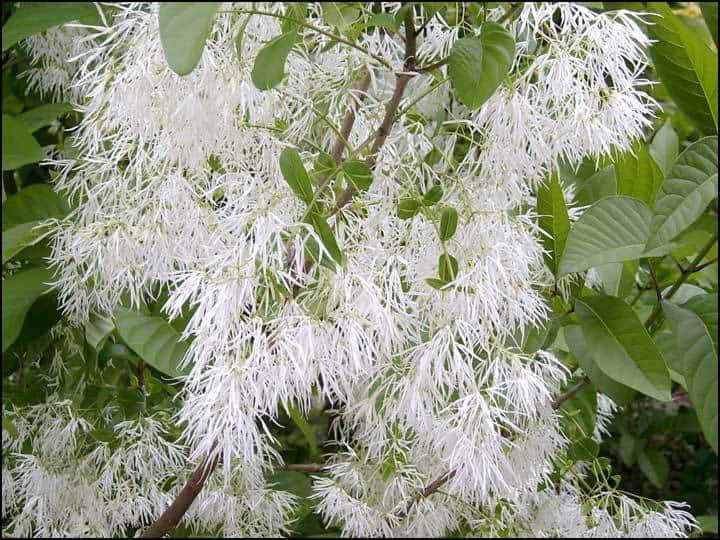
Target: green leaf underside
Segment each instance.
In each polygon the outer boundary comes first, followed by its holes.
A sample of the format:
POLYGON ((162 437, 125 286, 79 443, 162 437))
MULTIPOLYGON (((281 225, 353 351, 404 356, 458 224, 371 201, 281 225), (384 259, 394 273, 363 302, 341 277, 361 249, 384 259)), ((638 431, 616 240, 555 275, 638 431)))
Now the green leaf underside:
POLYGON ((571 227, 560 264, 559 275, 575 272, 580 272, 596 266, 614 262, 619 262, 637 258, 642 254, 648 237, 652 213, 645 203, 637 199, 621 196, 604 197, 587 210, 583 214, 571 227))
POLYGON ((646 248, 648 254, 656 252, 658 248, 673 240, 700 217, 712 199, 717 197, 718 182, 717 177, 717 159, 718 141, 717 136, 704 138, 694 143, 681 153, 671 168, 657 196, 654 213, 650 225, 650 233, 646 248))
POLYGON ((483 23, 479 37, 464 37, 455 42, 450 54, 448 64, 448 74, 459 100, 470 109, 477 109, 492 96, 507 74, 512 64, 515 52, 515 43, 513 38, 501 25, 491 22, 483 23))
POLYGON ((710 330, 699 316, 689 309, 685 309, 670 302, 663 302, 663 310, 670 323, 679 367, 687 385, 688 394, 695 408, 700 425, 706 438, 717 454, 718 448, 718 361, 716 345, 710 330))
POLYGON ((660 352, 631 307, 618 298, 602 295, 577 299, 575 308, 587 346, 600 369, 612 379, 660 401, 669 401, 671 383, 667 367, 660 352))
POLYGON ((181 370, 179 366, 187 351, 189 345, 180 339, 180 335, 166 320, 160 317, 150 316, 122 307, 117 307, 114 312, 115 324, 119 334, 129 347, 133 349, 144 361, 168 376, 175 377, 186 375, 190 370, 187 366, 181 370))
POLYGON ((24 124, 18 119, 9 115, 2 114, 2 171, 14 170, 24 165, 37 162, 45 158, 45 152, 24 124))
POLYGON ((42 295, 47 293, 51 288, 46 284, 53 280, 53 274, 51 270, 45 267, 34 267, 32 268, 24 269, 3 279, 2 284, 2 351, 5 352, 20 335, 26 315, 35 301, 42 295))
POLYGON ((626 386, 606 375, 598 366, 588 348, 580 326, 575 325, 565 327, 564 332, 565 339, 570 351, 577 360, 584 373, 589 377, 594 387, 620 405, 624 406, 630 403, 635 395, 635 390, 626 386))
POLYGON ((175 2, 162 2, 160 6, 158 15, 159 19, 160 38, 169 67, 176 73, 181 76, 189 74, 198 64, 202 56, 207 38, 210 33, 215 14, 222 3, 216 2, 189 3, 175 2))

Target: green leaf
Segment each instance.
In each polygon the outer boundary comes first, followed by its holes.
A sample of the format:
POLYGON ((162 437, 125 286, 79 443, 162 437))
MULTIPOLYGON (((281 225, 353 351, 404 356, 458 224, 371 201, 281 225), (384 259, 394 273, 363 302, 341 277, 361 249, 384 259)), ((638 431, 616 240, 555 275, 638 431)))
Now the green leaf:
POLYGON ((410 197, 404 197, 399 200, 397 208, 397 214, 400 219, 410 219, 416 215, 419 211, 422 205, 421 202, 414 198, 410 197))
MULTIPOLYGON (((703 534, 708 535, 713 534, 718 535, 718 515, 701 515, 696 517, 697 520, 703 532, 703 534)), ((716 29, 715 34, 715 38, 717 33, 717 20, 716 18, 715 27, 716 29)), ((701 5, 705 4, 710 2, 702 2, 701 5)))
POLYGON ((295 148, 288 147, 283 150, 280 156, 280 168, 283 176, 292 190, 301 200, 310 205, 313 198, 313 191, 312 184, 299 153, 295 148))
POLYGON ((718 451, 718 359, 716 346, 710 331, 701 318, 692 311, 664 301, 663 310, 670 323, 671 329, 675 342, 675 352, 678 356, 680 373, 685 379, 690 399, 694 406, 705 437, 716 452, 718 451))
POLYGON ((9 228, 2 232, 2 264, 6 263, 25 248, 34 244, 45 236, 49 231, 48 226, 37 226, 42 222, 38 221, 32 221, 20 225, 9 228))
POLYGON ((513 62, 515 51, 515 43, 513 37, 501 25, 491 22, 487 22, 482 25, 479 37, 464 37, 455 42, 449 56, 448 67, 448 74, 459 100, 470 109, 477 109, 488 99, 492 96, 507 74, 513 62))
POLYGON ((281 26, 281 32, 284 33, 293 30, 299 30, 300 28, 299 22, 304 22, 307 15, 307 3, 303 2, 286 3, 286 11, 285 15, 288 19, 282 19, 281 26))
POLYGON ((2 170, 5 171, 16 169, 24 165, 37 162, 45 158, 45 152, 32 135, 25 125, 15 117, 4 114, 2 116, 2 170))
POLYGON ((425 280, 428 285, 437 290, 443 290, 448 284, 448 282, 440 279, 434 278, 426 278, 425 280))
POLYGON ((439 256, 438 262, 440 279, 446 282, 451 282, 457 277, 458 271, 458 261, 451 255, 443 254, 439 256))
POLYGON ((541 238, 546 252, 545 257, 546 263, 556 277, 559 271, 559 262, 564 250, 570 227, 570 223, 562 189, 557 175, 553 174, 537 191, 537 210, 539 217, 539 226, 546 234, 541 238))
MULTIPOLYGON (((587 385, 578 392, 572 397, 564 401, 559 409, 569 416, 564 423, 568 433, 567 426, 573 426, 568 435, 582 439, 591 437, 594 431, 596 422, 597 400, 597 394, 592 385, 587 385)), ((573 387, 579 383, 579 379, 574 379, 567 387, 573 387)))
POLYGON ((365 191, 370 187, 373 181, 373 174, 365 161, 357 160, 349 160, 342 163, 342 170, 349 181, 357 191, 365 191))
POLYGON ((6 51, 11 46, 32 35, 71 21, 90 22, 98 18, 98 12, 94 3, 88 2, 22 2, 18 8, 2 28, 2 52, 6 51))
POLYGON ((586 179, 577 182, 577 189, 575 199, 579 205, 588 206, 607 196, 617 195, 617 182, 614 165, 610 165, 593 174, 586 179))
POLYGON ((377 27, 381 27, 386 28, 391 30, 395 30, 396 26, 394 18, 390 14, 382 12, 383 13, 376 13, 371 16, 365 25, 365 28, 377 27))
POLYGON ((718 88, 717 53, 709 48, 700 37, 675 16, 665 2, 648 2, 648 9, 657 12, 662 17, 653 17, 652 24, 647 25, 647 30, 651 38, 656 40, 650 50, 657 73, 667 91, 680 109, 684 113, 705 133, 717 133, 717 112, 718 88))
POLYGON ((268 90, 273 88, 279 84, 283 79, 285 75, 285 65, 287 57, 297 40, 298 30, 291 30, 277 36, 266 43, 256 56, 255 62, 251 74, 251 78, 255 86, 261 90, 268 90))
POLYGON ((319 214, 312 212, 310 217, 313 227, 320 238, 327 251, 335 262, 340 263, 342 262, 342 253, 337 243, 332 229, 328 224, 325 218, 319 214))
POLYGON ((635 464, 637 451, 639 446, 639 440, 630 433, 624 432, 621 436, 618 447, 621 459, 627 467, 631 467, 635 464))
POLYGON ((638 260, 631 260, 623 262, 611 263, 595 267, 595 269, 602 282, 602 290, 607 294, 613 296, 624 297, 635 289, 635 277, 638 267, 638 260))
POLYGON ((119 306, 113 311, 115 325, 119 334, 126 344, 131 348, 147 363, 161 372, 171 377, 179 377, 185 375, 189 372, 189 367, 180 368, 180 364, 188 349, 188 344, 182 340, 180 334, 164 319, 160 317, 150 316, 119 306))
POLYGON ((654 485, 658 488, 662 488, 667 480, 669 473, 669 464, 667 460, 659 450, 652 448, 647 448, 640 452, 637 457, 637 462, 640 469, 650 481, 654 485))
POLYGON ((12 227, 33 221, 39 221, 51 218, 61 218, 67 215, 70 210, 68 204, 61 196, 54 192, 48 184, 32 184, 9 197, 2 206, 2 229, 6 230, 12 227))
POLYGON ((295 424, 302 433, 306 440, 310 448, 311 458, 319 457, 321 452, 319 443, 312 426, 305 418, 300 410, 297 406, 293 405, 289 407, 288 411, 291 418, 295 424))
POLYGON ((457 229, 458 215, 456 209, 452 207, 446 207, 442 209, 439 231, 439 236, 441 241, 447 241, 453 237, 457 229))
POLYGON ((581 327, 577 325, 572 325, 564 328, 564 337, 570 351, 577 360, 579 365, 583 371, 589 378, 596 390, 606 395, 620 405, 624 406, 630 403, 635 395, 635 391, 606 375, 598 366, 593 356, 588 349, 581 327))
POLYGON ((560 263, 559 274, 561 275, 573 272, 580 272, 596 266, 638 258, 643 252, 648 237, 651 217, 651 212, 645 203, 637 199, 621 196, 610 196, 602 199, 589 208, 571 227, 560 263))
POLYGON ((91 311, 84 327, 85 333, 85 339, 92 348, 98 351, 102 349, 106 339, 112 332, 115 327, 112 319, 104 316, 94 311, 91 311))
POLYGON ((23 123, 27 130, 31 133, 41 128, 49 125, 59 117, 73 110, 72 106, 67 103, 54 103, 50 104, 44 104, 24 112, 16 117, 18 120, 23 123))
POLYGON ((598 366, 605 374, 614 380, 660 401, 669 401, 671 383, 667 367, 660 352, 631 307, 620 299, 603 295, 578 299, 575 308, 587 346, 598 366))
POLYGON ((661 170, 663 177, 667 174, 675 161, 679 153, 679 139, 677 134, 673 129, 671 120, 667 120, 654 136, 650 144, 649 149, 650 154, 661 170))
POLYGON ((53 274, 51 270, 45 267, 35 267, 22 270, 3 279, 2 284, 2 353, 19 337, 26 316, 31 307, 40 296, 46 294, 51 288, 46 284, 53 280, 53 274))
POLYGON ((693 312, 702 320, 703 324, 707 327, 716 350, 718 349, 718 294, 704 294, 692 297, 687 302, 683 303, 682 307, 693 312))
MULTIPOLYGON (((718 6, 716 2, 698 2, 700 8, 709 31, 716 46, 718 45, 718 6)), ((716 528, 715 532, 717 533, 717 517, 716 520, 716 528)))
POLYGON ((617 181, 617 195, 624 195, 640 199, 652 207, 657 193, 663 181, 663 175, 659 167, 655 162, 644 144, 636 144, 632 150, 624 154, 615 164, 615 169, 617 181))
POLYGON ((329 25, 337 28, 342 31, 346 30, 348 28, 359 18, 360 10, 346 3, 330 2, 322 3, 322 14, 324 22, 329 25))
POLYGON ((337 167, 337 163, 331 155, 325 152, 321 152, 316 159, 314 165, 314 172, 321 177, 328 177, 334 172, 337 167))
POLYGON ((221 4, 220 2, 194 2, 190 3, 178 2, 162 2, 159 6, 159 24, 160 38, 168 65, 174 72, 182 76, 188 74, 198 65, 205 47, 205 43, 210 33, 214 17, 221 4))
POLYGON ((699 218, 709 204, 717 195, 718 186, 717 171, 717 161, 718 141, 717 136, 704 138, 694 143, 681 153, 672 167, 663 183, 655 203, 655 210, 650 226, 650 233, 645 250, 647 254, 654 254, 662 247, 674 239, 699 218))
POLYGON ((440 201, 443 195, 443 187, 439 184, 434 184, 423 196, 423 201, 422 201, 425 206, 431 206, 435 204, 440 201))

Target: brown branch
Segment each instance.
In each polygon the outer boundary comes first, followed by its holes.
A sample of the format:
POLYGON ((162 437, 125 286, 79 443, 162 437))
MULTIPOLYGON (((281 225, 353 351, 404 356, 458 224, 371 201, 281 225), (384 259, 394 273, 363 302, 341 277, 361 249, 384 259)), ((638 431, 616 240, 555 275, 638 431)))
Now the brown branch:
POLYGON ((293 472, 316 473, 322 472, 326 470, 327 466, 322 464, 289 464, 275 468, 276 471, 293 472))
POLYGON ((428 72, 443 66, 448 63, 449 57, 444 58, 439 61, 429 65, 428 66, 418 67, 414 70, 418 73, 428 72))
MULTIPOLYGON (((350 106, 343 121, 340 132, 340 136, 337 140, 332 150, 331 155, 336 162, 340 161, 345 148, 356 118, 355 108, 350 106)), ((363 101, 371 80, 370 72, 368 72, 362 80, 357 90, 360 94, 360 104, 363 101)))
POLYGON ((14 65, 18 64, 31 58, 32 57, 28 55, 24 55, 26 56, 15 57, 9 60, 4 64, 3 63, 2 69, 3 71, 14 65))
POLYGON ((195 470, 185 485, 175 499, 168 508, 157 520, 144 530, 140 536, 142 538, 161 538, 177 525, 201 491, 205 482, 217 465, 220 457, 218 454, 208 463, 207 457, 195 470))
MULTIPOLYGON (((416 38, 414 26, 414 13, 410 9, 405 16, 405 43, 404 72, 396 74, 396 82, 392 97, 386 106, 384 118, 376 133, 374 143, 366 162, 370 170, 374 168, 378 153, 384 144, 392 128, 393 122, 409 80, 414 76, 416 56, 416 38)), ((336 204, 333 214, 337 212, 350 202, 355 193, 354 187, 350 184, 340 196, 336 204)))
POLYGON ((552 403, 552 408, 556 410, 566 401, 573 397, 585 387, 590 384, 590 380, 588 377, 584 377, 578 384, 566 392, 559 395, 552 403))
POLYGON ((712 259, 707 261, 706 262, 699 265, 694 268, 693 273, 697 272, 705 268, 718 262, 718 258, 716 257, 712 259))

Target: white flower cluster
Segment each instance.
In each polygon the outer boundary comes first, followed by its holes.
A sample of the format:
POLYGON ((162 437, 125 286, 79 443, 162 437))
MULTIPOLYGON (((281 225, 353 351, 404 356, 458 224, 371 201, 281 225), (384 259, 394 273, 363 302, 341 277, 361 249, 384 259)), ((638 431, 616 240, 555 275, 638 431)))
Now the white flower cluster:
MULTIPOLYGON (((184 335, 193 338, 180 414, 191 463, 216 452, 222 459, 222 473, 214 477, 186 518, 230 535, 285 532, 293 497, 266 488, 264 476, 281 460, 268 427, 283 406, 295 402, 305 411, 316 392, 330 400, 338 410, 334 434, 344 451, 331 457, 329 473, 314 482, 319 513, 349 536, 407 535, 442 536, 465 522, 495 528, 494 508, 504 507, 509 522, 527 523, 527 534, 593 533, 575 491, 548 491, 555 456, 566 443, 550 401, 568 377, 563 364, 547 351, 525 355, 515 340, 545 319, 548 309, 538 289, 550 283, 532 211, 525 209, 535 187, 560 164, 628 148, 650 123, 654 103, 643 90, 646 38, 630 13, 597 14, 577 4, 526 4, 511 30, 519 41, 513 70, 496 94, 474 113, 451 101, 448 87, 425 75, 413 78, 401 104, 416 114, 399 117, 376 159, 372 186, 329 220, 345 259, 334 271, 322 265, 305 268, 304 247, 321 239, 304 221, 305 208, 279 173, 279 155, 286 146, 299 146, 309 170, 320 148, 329 151, 349 106, 357 111, 347 150, 352 155, 380 125, 396 76, 362 48, 401 70, 404 51, 401 36, 378 28, 357 38, 358 49, 330 44, 327 36, 303 28, 303 39, 288 57, 284 82, 275 90, 260 92, 250 81, 254 60, 263 43, 281 32, 278 18, 241 12, 250 4, 226 4, 217 16, 201 62, 191 74, 180 78, 168 68, 159 38, 157 13, 143 4, 117 4, 107 26, 85 28, 93 45, 75 52, 70 96, 83 117, 72 139, 80 157, 53 161, 61 171, 56 186, 78 205, 71 218, 58 227, 52 255, 62 307, 73 322, 83 324, 92 309, 109 314, 126 293, 134 306, 164 286, 171 292, 163 310, 171 319, 192 310, 184 335), (422 194, 437 183, 444 189, 441 205, 454 205, 460 217, 456 235, 444 244, 437 239, 436 224, 423 215, 401 220, 396 211, 400 197, 422 194), (450 288, 438 291, 424 280, 437 276, 439 255, 456 256, 459 271, 450 288), (423 488, 441 477, 444 487, 431 497, 421 497, 423 488), (371 76, 368 91, 355 90, 366 73, 371 76), (453 153, 462 144, 469 150, 453 164, 453 153), (433 150, 442 156, 433 166, 424 158, 433 150), (243 27, 240 55, 235 52, 237 32, 243 27)), ((148 418, 143 424, 115 426, 126 437, 121 468, 101 445, 82 463, 52 474, 29 456, 19 457, 7 488, 16 517, 12 534, 107 534, 159 514, 171 495, 159 489, 162 480, 183 471, 180 448, 160 441, 161 428, 148 418), (28 516, 42 497, 44 513, 28 516), (49 498, 70 497, 74 505, 49 498)), ((650 514, 621 504, 622 516, 633 514, 613 534, 678 534, 691 522, 672 507, 650 514)), ((427 64, 446 56, 459 33, 437 14, 419 38, 418 60, 427 64)), ((59 77, 39 70, 31 75, 41 89, 58 89, 59 77)), ((329 32, 318 5, 309 6, 308 22, 329 32)), ((599 523, 614 522, 599 500, 591 517, 599 523)), ((319 199, 330 208, 336 194, 330 188, 319 199)), ((62 429, 45 442, 56 449, 62 429)), ((282 13, 282 5, 252 8, 282 13)), ((7 487, 3 470, 3 516, 7 487)))

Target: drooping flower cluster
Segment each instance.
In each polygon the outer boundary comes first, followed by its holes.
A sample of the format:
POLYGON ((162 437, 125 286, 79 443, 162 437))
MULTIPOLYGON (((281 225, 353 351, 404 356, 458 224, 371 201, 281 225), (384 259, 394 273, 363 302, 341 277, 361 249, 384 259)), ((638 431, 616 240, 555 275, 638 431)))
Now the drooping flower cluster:
MULTIPOLYGON (((323 241, 305 221, 305 207, 282 178, 278 158, 285 147, 298 146, 309 170, 321 149, 329 151, 349 107, 357 114, 347 145, 352 156, 380 125, 396 74, 376 59, 402 71, 404 49, 400 35, 377 28, 358 37, 357 48, 330 45, 329 38, 308 28, 287 59, 285 79, 277 89, 261 92, 250 82, 254 61, 263 43, 280 33, 279 19, 245 12, 250 5, 229 4, 218 14, 198 68, 183 78, 169 70, 159 37, 157 11, 142 4, 116 5, 106 26, 83 27, 83 50, 72 49, 70 98, 83 117, 71 139, 80 156, 53 160, 60 172, 56 187, 77 204, 72 216, 57 227, 52 258, 62 307, 73 324, 84 324, 92 311, 108 314, 126 297, 135 307, 164 287, 170 292, 163 311, 171 319, 192 311, 183 335, 192 339, 185 361, 190 368, 177 418, 184 427, 184 445, 163 442, 161 426, 152 417, 136 425, 117 424, 124 445, 113 453, 101 445, 79 461, 64 454, 56 472, 12 446, 19 456, 3 479, 3 514, 22 508, 8 531, 13 534, 109 534, 159 515, 175 492, 160 489, 165 479, 183 479, 191 464, 218 453, 223 465, 186 518, 195 527, 221 527, 226 535, 285 532, 293 497, 267 488, 265 476, 281 460, 268 426, 292 402, 307 410, 314 394, 327 397, 338 411, 334 432, 342 451, 330 457, 328 474, 314 481, 318 512, 350 536, 404 535, 441 536, 468 522, 475 531, 539 534, 683 534, 692 520, 673 506, 653 512, 611 492, 593 499, 568 480, 555 489, 550 476, 567 442, 551 402, 567 378, 567 368, 548 351, 524 352, 520 345, 527 330, 544 322, 549 310, 540 290, 550 283, 533 211, 526 209, 536 187, 561 164, 627 149, 649 124, 654 104, 643 89, 647 39, 627 12, 598 14, 575 4, 527 4, 510 28, 518 43, 511 75, 480 109, 471 112, 451 98, 450 86, 424 74, 413 78, 399 107, 415 114, 399 116, 375 160, 372 186, 329 220, 344 256, 342 265, 305 267, 304 252, 313 241, 323 251, 323 241), (440 204, 457 208, 458 232, 446 243, 439 241, 434 221, 423 214, 403 220, 396 211, 401 197, 421 195, 438 183, 444 192, 440 204), (439 291, 425 281, 437 275, 438 257, 450 252, 459 264, 451 287, 439 291), (43 506, 63 513, 29 517, 35 497, 67 497, 73 501, 45 500, 43 506), (417 495, 437 478, 445 478, 443 490, 426 499, 417 495), (356 90, 366 74, 370 79, 368 90, 356 90), (241 26, 244 34, 236 54, 236 37, 241 26), (54 484, 53 494, 36 493, 54 484)), ((437 14, 419 38, 418 62, 428 64, 446 57, 459 31, 437 14)), ((55 92, 67 83, 49 69, 30 75, 37 87, 55 92)), ((331 33, 318 5, 309 5, 308 23, 331 33)), ((74 434, 55 426, 52 436, 35 433, 34 447, 74 434)), ((39 40, 30 49, 42 66, 50 66, 45 49, 39 40)), ((63 42, 80 30, 49 32, 42 40, 63 42)), ((323 192, 320 201, 332 208, 335 191, 323 192)), ((280 14, 284 8, 273 3, 261 9, 280 14)), ((602 413, 612 414, 612 406, 601 399, 602 413)), ((80 419, 66 425, 88 431, 80 419)))

